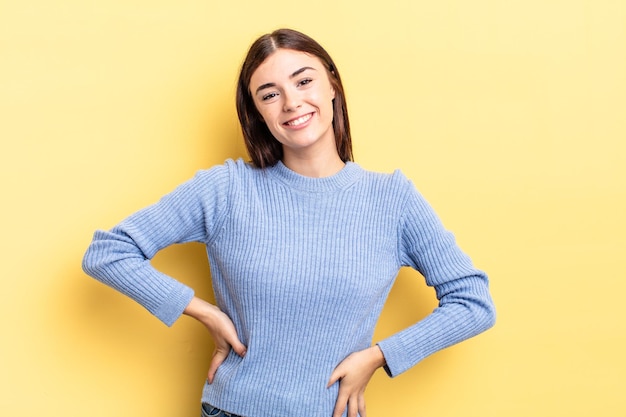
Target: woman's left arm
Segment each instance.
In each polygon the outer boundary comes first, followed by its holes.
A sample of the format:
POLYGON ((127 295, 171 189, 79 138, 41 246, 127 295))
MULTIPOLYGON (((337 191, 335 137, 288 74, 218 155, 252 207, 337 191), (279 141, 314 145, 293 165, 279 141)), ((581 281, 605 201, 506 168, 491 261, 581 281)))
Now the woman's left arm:
POLYGON ((432 208, 410 183, 408 196, 402 212, 398 234, 398 255, 401 265, 409 266, 420 272, 424 277, 428 285, 434 287, 439 304, 435 310, 422 320, 402 331, 378 343, 386 359, 385 369, 390 376, 395 376, 407 370, 428 356, 440 350, 474 336, 492 327, 495 322, 495 308, 490 294, 488 277, 484 272, 474 267, 472 261, 458 246, 453 234, 447 231, 432 208))
POLYGON ((495 310, 489 289, 488 277, 484 272, 474 267, 471 260, 458 246, 453 235, 445 229, 432 208, 406 179, 402 177, 409 190, 403 207, 398 232, 398 260, 401 265, 413 267, 425 277, 427 284, 434 287, 439 305, 432 313, 419 322, 365 350, 354 352, 341 362, 332 374, 329 385, 339 381, 339 392, 333 417, 340 417, 348 408, 348 417, 366 417, 364 391, 375 370, 382 366, 390 376, 395 376, 407 370, 431 354, 483 332, 495 324, 495 310))

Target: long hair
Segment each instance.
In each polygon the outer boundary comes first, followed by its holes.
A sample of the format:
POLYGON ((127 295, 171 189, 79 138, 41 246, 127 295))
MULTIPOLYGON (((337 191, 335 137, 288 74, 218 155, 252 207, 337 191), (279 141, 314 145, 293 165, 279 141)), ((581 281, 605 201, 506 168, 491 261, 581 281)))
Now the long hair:
POLYGON ((333 101, 333 127, 337 150, 342 161, 347 162, 353 159, 351 138, 345 94, 339 73, 331 57, 321 45, 307 35, 291 29, 280 29, 271 33, 263 35, 252 44, 243 63, 239 76, 236 95, 236 102, 238 117, 241 125, 244 141, 249 155, 254 165, 260 168, 271 167, 283 158, 282 144, 275 139, 262 119, 254 103, 250 88, 250 80, 255 70, 271 55, 278 49, 287 49, 304 52, 315 56, 321 60, 327 72, 331 85, 335 91, 335 97, 333 101))

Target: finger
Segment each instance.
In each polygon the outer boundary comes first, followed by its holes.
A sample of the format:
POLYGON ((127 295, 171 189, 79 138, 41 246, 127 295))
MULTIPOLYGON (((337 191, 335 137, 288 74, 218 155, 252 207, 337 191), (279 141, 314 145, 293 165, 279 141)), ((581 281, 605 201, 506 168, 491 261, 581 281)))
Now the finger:
POLYGON ((339 396, 336 402, 335 407, 333 413, 333 417, 341 417, 348 404, 347 403, 347 398, 343 398, 339 396))
POLYGON ((340 403, 338 399, 337 402, 335 404, 335 408, 333 411, 333 417, 341 417, 346 408, 348 404, 344 403, 346 402, 342 402, 340 403))
POLYGON ((214 377, 219 367, 227 357, 227 353, 219 350, 216 350, 210 364, 208 374, 208 381, 210 385, 213 381, 214 377))
POLYGON ((358 398, 358 406, 359 416, 362 417, 366 417, 366 406, 365 399, 363 394, 360 394, 358 398))
POLYGON ((348 417, 358 417, 358 410, 359 412, 358 405, 358 398, 355 396, 351 396, 348 402, 348 417))
POLYGON ((235 353, 236 353, 241 357, 245 356, 247 350, 246 346, 241 343, 238 339, 235 339, 231 345, 231 347, 235 353))

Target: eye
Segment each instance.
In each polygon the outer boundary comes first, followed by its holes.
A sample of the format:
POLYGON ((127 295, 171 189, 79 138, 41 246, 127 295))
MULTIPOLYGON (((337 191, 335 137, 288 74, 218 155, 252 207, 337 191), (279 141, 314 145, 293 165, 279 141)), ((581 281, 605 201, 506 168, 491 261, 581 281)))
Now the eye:
POLYGON ((314 80, 310 78, 306 78, 301 80, 300 80, 297 85, 300 86, 305 86, 309 84, 314 80))
POLYGON ((266 94, 261 97, 263 101, 267 101, 272 99, 278 96, 279 95, 275 92, 271 92, 266 94))

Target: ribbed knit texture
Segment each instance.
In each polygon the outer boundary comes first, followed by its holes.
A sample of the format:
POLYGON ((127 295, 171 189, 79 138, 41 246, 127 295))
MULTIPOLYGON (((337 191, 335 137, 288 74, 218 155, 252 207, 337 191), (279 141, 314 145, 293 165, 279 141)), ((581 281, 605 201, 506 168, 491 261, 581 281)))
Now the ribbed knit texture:
POLYGON ((301 176, 281 164, 260 171, 240 160, 229 162, 201 172, 153 205, 136 213, 108 232, 97 231, 83 261, 84 271, 136 300, 169 326, 179 317, 193 296, 193 290, 154 269, 149 260, 161 249, 174 243, 197 241, 205 243, 211 267, 213 285, 218 306, 233 319, 241 340, 248 348, 244 359, 232 352, 218 370, 213 384, 204 386, 202 400, 222 409, 245 417, 331 417, 339 386, 326 387, 332 371, 348 354, 371 346, 374 327, 400 267, 409 265, 422 273, 429 285, 433 286, 440 301, 438 308, 424 320, 378 343, 387 361, 386 372, 395 377, 431 354, 491 327, 495 318, 486 275, 473 267, 469 258, 460 250, 428 204, 399 171, 391 175, 368 172, 351 162, 334 176, 319 179, 301 176))

